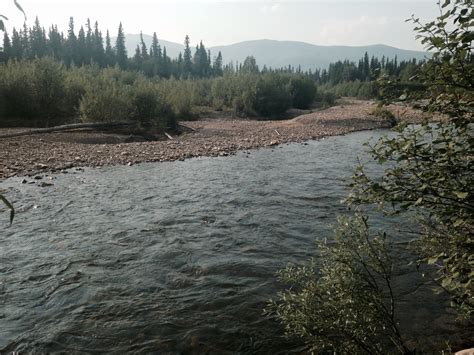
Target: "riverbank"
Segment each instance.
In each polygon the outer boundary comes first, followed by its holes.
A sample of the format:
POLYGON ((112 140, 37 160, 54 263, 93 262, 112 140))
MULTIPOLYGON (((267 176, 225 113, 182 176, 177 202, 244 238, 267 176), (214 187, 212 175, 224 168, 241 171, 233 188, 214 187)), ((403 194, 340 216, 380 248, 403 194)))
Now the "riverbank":
MULTIPOLYGON (((29 176, 54 172, 65 172, 72 167, 96 167, 108 165, 132 165, 142 162, 154 162, 171 161, 204 156, 227 156, 238 151, 273 146, 280 144, 318 139, 328 136, 341 135, 356 131, 390 127, 388 122, 371 114, 375 107, 375 102, 345 99, 338 105, 325 110, 305 114, 288 120, 266 121, 231 119, 207 119, 182 123, 196 130, 165 141, 139 142, 125 143, 130 137, 121 135, 96 132, 67 132, 43 134, 4 139, 0 139, 0 179, 16 176, 29 176)), ((399 106, 391 106, 390 109, 399 119, 415 122, 422 120, 422 112, 399 106)))

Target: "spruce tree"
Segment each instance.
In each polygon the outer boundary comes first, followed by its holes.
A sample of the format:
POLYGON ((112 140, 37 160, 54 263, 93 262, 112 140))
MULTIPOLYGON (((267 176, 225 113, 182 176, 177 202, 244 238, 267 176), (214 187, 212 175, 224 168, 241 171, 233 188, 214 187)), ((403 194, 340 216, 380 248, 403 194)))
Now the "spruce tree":
POLYGON ((183 68, 184 74, 185 76, 189 76, 191 74, 192 70, 192 62, 189 36, 187 35, 186 35, 184 44, 185 44, 184 52, 183 57, 183 68))
POLYGON ((146 45, 144 41, 142 32, 140 32, 140 38, 141 52, 141 56, 144 60, 148 59, 148 51, 146 45))
POLYGON ((150 56, 161 59, 162 55, 162 53, 160 45, 157 37, 156 32, 154 32, 153 37, 152 44, 150 50, 150 56))
POLYGON ((116 61, 120 68, 122 69, 126 69, 127 67, 127 60, 128 62, 127 52, 125 44, 125 36, 123 30, 122 23, 120 23, 117 36, 115 48, 116 61))
POLYGON ((11 42, 9 37, 7 31, 4 31, 3 46, 3 54, 1 58, 1 61, 6 62, 10 59, 11 55, 11 42))
POLYGON ((224 73, 223 72, 222 66, 223 62, 221 51, 220 50, 217 56, 214 61, 213 67, 213 71, 214 75, 219 76, 220 76, 224 73))
POLYGON ((94 32, 92 41, 93 55, 92 53, 93 59, 93 61, 97 63, 102 67, 106 65, 102 34, 98 27, 98 23, 96 20, 94 27, 94 32))
POLYGON ((76 62, 77 62, 77 38, 74 31, 74 21, 73 17, 70 17, 68 32, 68 34, 66 42, 66 51, 65 60, 67 65, 70 65, 76 62))
POLYGON ((115 53, 114 50, 111 45, 111 40, 110 35, 108 29, 106 35, 106 39, 105 58, 106 66, 111 66, 115 65, 116 61, 115 53))
POLYGON ((62 54, 63 39, 61 35, 58 30, 57 26, 51 26, 49 30, 49 34, 48 35, 49 39, 47 43, 48 45, 48 54, 58 60, 61 58, 62 54))
POLYGON ((41 57, 45 56, 47 51, 46 42, 46 38, 42 28, 40 25, 38 17, 36 17, 35 22, 33 27, 30 31, 30 45, 31 53, 30 53, 32 57, 41 57))

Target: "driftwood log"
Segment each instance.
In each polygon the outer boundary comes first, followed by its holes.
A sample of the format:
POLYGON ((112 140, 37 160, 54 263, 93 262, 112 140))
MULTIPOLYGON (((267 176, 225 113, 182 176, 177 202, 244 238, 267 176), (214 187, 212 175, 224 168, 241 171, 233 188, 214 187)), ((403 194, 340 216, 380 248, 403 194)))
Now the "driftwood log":
MULTIPOLYGON (((129 129, 138 129, 137 123, 133 122, 101 122, 99 123, 82 123, 63 125, 53 127, 45 128, 31 129, 18 132, 8 133, 4 134, 0 134, 0 139, 12 138, 16 137, 48 133, 69 131, 78 130, 102 130, 129 129)), ((178 124, 178 126, 194 132, 195 129, 186 125, 178 124)))

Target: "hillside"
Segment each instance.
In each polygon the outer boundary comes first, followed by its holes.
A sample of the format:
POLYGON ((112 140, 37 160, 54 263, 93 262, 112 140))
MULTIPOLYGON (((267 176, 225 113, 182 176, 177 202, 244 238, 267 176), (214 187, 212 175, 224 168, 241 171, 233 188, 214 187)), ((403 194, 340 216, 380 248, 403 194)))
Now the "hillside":
MULTIPOLYGON (((259 66, 267 65, 269 67, 278 68, 290 65, 296 67, 300 65, 303 70, 319 68, 326 68, 332 62, 347 59, 352 61, 356 61, 363 57, 366 51, 371 56, 380 57, 384 56, 391 58, 397 56, 399 60, 410 59, 414 58, 418 59, 422 59, 430 54, 425 52, 406 50, 380 44, 374 45, 353 47, 349 46, 320 46, 302 42, 290 41, 262 40, 254 40, 241 42, 235 44, 212 47, 209 48, 214 57, 221 50, 225 63, 234 62, 243 62, 248 55, 253 55, 256 59, 259 66)), ((167 41, 159 39, 161 47, 166 46, 168 56, 175 58, 185 47, 181 44, 167 41)), ((126 34, 126 43, 129 55, 133 56, 136 47, 140 40, 140 35, 134 34, 126 34)), ((153 37, 148 35, 143 35, 145 42, 149 48, 153 37)))

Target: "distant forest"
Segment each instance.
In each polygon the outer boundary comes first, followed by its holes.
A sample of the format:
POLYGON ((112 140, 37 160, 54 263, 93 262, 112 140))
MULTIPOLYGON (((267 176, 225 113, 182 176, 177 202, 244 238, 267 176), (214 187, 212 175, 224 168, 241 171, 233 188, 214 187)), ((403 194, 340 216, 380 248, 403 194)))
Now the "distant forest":
POLYGON ((27 59, 40 58, 48 56, 64 63, 67 67, 89 65, 96 65, 101 68, 118 66, 121 70, 133 70, 142 72, 148 77, 187 79, 192 78, 209 78, 223 75, 227 73, 256 73, 279 72, 304 74, 313 78, 316 83, 336 85, 345 82, 375 80, 382 74, 396 77, 405 82, 413 76, 422 62, 415 59, 408 61, 398 61, 396 57, 391 59, 371 57, 367 54, 356 63, 348 60, 332 63, 328 68, 303 71, 299 67, 269 68, 264 66, 260 69, 252 55, 247 57, 243 63, 225 63, 220 51, 214 58, 201 41, 192 51, 188 35, 184 40, 185 50, 176 58, 170 58, 167 54, 166 47, 161 47, 155 31, 151 45, 148 49, 141 36, 141 44, 137 46, 134 55, 130 57, 126 50, 124 30, 121 23, 118 28, 116 41, 112 44, 109 30, 106 31, 105 39, 97 21, 93 26, 88 19, 85 28, 82 25, 76 35, 74 20, 71 16, 67 33, 59 32, 57 25, 53 25, 46 31, 37 17, 33 26, 29 28, 25 25, 20 31, 14 28, 11 36, 4 31, 3 49, 0 53, 0 62, 6 62, 11 59, 27 59))

